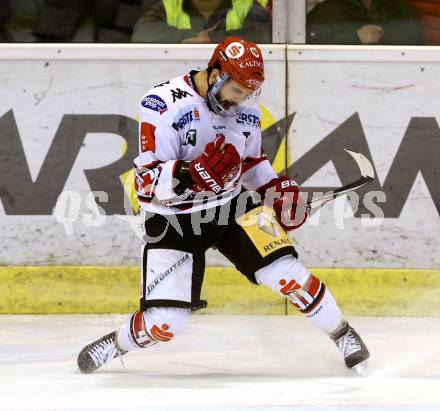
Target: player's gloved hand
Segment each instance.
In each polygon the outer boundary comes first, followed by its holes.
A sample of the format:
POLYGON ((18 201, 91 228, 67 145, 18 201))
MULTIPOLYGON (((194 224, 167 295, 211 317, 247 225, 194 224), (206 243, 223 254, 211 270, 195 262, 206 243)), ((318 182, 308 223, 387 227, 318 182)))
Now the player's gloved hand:
POLYGON ((138 195, 143 196, 151 196, 159 175, 161 171, 162 167, 157 160, 157 162, 151 164, 147 167, 135 167, 135 188, 138 195))
POLYGON ((299 187, 295 181, 286 176, 281 176, 269 182, 269 183, 258 189, 259 193, 265 196, 265 199, 270 202, 272 197, 273 204, 273 208, 276 214, 278 220, 282 227, 287 231, 293 230, 298 228, 303 224, 304 224, 309 214, 308 208, 306 203, 299 192, 299 187))
POLYGON ((218 193, 224 189, 226 184, 234 179, 240 170, 241 162, 240 156, 234 146, 230 144, 225 144, 225 137, 222 135, 215 139, 215 141, 207 144, 203 153, 189 164, 188 169, 192 179, 198 189, 218 193))

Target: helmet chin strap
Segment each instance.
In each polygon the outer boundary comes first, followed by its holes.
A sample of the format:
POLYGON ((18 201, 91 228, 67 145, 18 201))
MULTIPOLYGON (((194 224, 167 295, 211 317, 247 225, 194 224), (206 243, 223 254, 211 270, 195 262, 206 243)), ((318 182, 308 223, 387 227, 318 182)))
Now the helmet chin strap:
POLYGON ((224 109, 220 103, 217 98, 218 93, 219 93, 221 88, 226 82, 230 77, 226 74, 220 74, 214 84, 208 86, 207 97, 208 106, 210 110, 216 114, 223 116, 234 116, 237 114, 234 112, 229 112, 229 110, 224 109))

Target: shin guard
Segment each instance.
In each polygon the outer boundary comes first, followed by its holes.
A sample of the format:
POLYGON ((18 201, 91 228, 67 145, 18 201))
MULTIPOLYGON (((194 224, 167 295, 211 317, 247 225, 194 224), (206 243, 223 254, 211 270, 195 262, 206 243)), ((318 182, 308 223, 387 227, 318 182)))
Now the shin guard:
POLYGON ((131 342, 136 346, 143 348, 148 345, 157 343, 157 341, 153 339, 153 337, 147 332, 144 317, 144 312, 137 310, 132 316, 130 320, 130 334, 129 334, 131 342))
POLYGON ((320 281, 317 277, 310 275, 309 281, 307 281, 308 287, 303 288, 294 280, 288 281, 281 279, 279 283, 282 287, 280 292, 288 298, 295 307, 314 323, 316 327, 327 333, 333 332, 342 323, 342 314, 332 294, 326 287, 324 283, 320 281))

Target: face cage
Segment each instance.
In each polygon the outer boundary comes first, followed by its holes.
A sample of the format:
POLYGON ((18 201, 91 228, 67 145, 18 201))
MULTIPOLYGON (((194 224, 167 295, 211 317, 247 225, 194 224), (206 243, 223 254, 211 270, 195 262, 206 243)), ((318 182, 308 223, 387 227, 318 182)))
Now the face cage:
POLYGON ((236 105, 226 109, 221 105, 217 98, 217 96, 223 86, 230 78, 228 74, 220 74, 217 80, 213 85, 209 86, 207 93, 209 108, 216 114, 226 117, 235 117, 248 106, 254 104, 261 93, 261 88, 257 89, 244 99, 240 105, 236 105))

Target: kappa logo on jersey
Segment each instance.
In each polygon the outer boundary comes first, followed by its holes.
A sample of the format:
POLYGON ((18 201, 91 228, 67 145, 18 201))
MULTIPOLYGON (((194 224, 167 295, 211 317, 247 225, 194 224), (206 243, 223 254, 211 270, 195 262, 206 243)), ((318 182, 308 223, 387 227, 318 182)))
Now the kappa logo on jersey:
POLYGON ((194 118, 196 121, 200 120, 200 113, 197 108, 194 108, 194 118))
POLYGON ((257 128, 260 128, 261 126, 260 120, 258 116, 252 114, 248 114, 240 112, 237 116, 236 119, 237 123, 242 124, 246 124, 251 125, 257 128))
POLYGON ((177 99, 181 100, 179 99, 185 98, 189 96, 193 96, 192 94, 187 91, 183 90, 179 88, 174 89, 176 90, 171 90, 171 92, 173 99, 173 104, 177 99))
POLYGON ((241 57, 244 53, 244 46, 242 43, 238 42, 234 42, 229 45, 228 46, 225 51, 226 55, 230 58, 236 59, 241 57))
POLYGON ((196 139, 197 131, 194 129, 190 129, 186 134, 184 143, 182 144, 184 145, 186 145, 191 144, 189 145, 195 146, 196 144, 196 139))
POLYGON ((158 112, 162 114, 168 110, 167 106, 164 100, 160 97, 156 95, 147 95, 142 101, 142 106, 151 110, 158 112))
POLYGON ((142 122, 141 125, 140 137, 141 149, 142 152, 150 151, 155 152, 156 148, 155 143, 155 131, 156 127, 155 126, 151 124, 146 122, 142 122))

